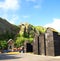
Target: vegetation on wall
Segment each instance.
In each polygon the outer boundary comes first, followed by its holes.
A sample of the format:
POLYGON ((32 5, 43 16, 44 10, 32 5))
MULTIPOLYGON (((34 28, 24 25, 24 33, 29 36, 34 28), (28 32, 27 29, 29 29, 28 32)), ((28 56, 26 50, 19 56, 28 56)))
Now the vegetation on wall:
POLYGON ((7 43, 4 39, 3 41, 1 40, 0 40, 0 50, 8 49, 7 48, 7 43))
POLYGON ((18 33, 15 41, 15 45, 18 47, 22 45, 24 45, 24 41, 28 41, 27 40, 31 43, 33 42, 34 34, 36 33, 41 34, 39 33, 44 33, 45 32, 45 28, 44 28, 41 26, 34 26, 30 24, 26 23, 22 24, 20 24, 20 29, 19 33, 18 33))

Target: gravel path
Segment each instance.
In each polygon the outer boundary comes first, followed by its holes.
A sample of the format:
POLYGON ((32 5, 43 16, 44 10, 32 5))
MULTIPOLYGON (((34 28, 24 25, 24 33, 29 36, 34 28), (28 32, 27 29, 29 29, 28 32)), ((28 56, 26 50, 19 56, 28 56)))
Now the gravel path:
POLYGON ((28 53, 22 53, 15 55, 13 55, 9 54, 11 55, 7 54, 0 54, 0 61, 60 61, 60 56, 54 56, 56 57, 50 56, 46 56, 40 55, 36 55, 28 53))

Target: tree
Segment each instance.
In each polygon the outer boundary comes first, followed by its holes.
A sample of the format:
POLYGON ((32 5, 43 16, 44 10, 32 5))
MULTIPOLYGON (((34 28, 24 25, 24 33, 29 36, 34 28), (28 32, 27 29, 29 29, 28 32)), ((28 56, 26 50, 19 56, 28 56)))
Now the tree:
POLYGON ((2 50, 7 49, 7 43, 4 39, 4 41, 0 41, 0 49, 2 50))

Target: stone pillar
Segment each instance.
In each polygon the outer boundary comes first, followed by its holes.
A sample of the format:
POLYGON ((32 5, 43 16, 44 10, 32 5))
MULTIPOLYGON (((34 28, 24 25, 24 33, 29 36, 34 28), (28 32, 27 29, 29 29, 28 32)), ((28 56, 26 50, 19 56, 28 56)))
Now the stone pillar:
POLYGON ((50 56, 54 56, 55 55, 54 48, 54 44, 53 33, 51 32, 47 33, 45 33, 45 38, 46 42, 45 40, 46 44, 46 55, 50 56))
POLYGON ((45 35, 44 34, 40 34, 39 39, 39 46, 40 54, 42 55, 46 55, 46 50, 45 39, 45 35))
POLYGON ((33 53, 36 54, 40 54, 39 51, 39 36, 40 35, 36 34, 35 35, 33 43, 33 53))

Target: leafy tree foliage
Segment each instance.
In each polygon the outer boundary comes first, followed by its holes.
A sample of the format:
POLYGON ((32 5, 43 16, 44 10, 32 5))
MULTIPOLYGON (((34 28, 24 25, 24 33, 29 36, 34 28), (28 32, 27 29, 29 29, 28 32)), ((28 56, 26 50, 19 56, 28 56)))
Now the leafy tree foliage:
POLYGON ((0 44, 0 50, 2 50, 7 49, 7 43, 4 39, 3 42, 1 39, 0 44))

